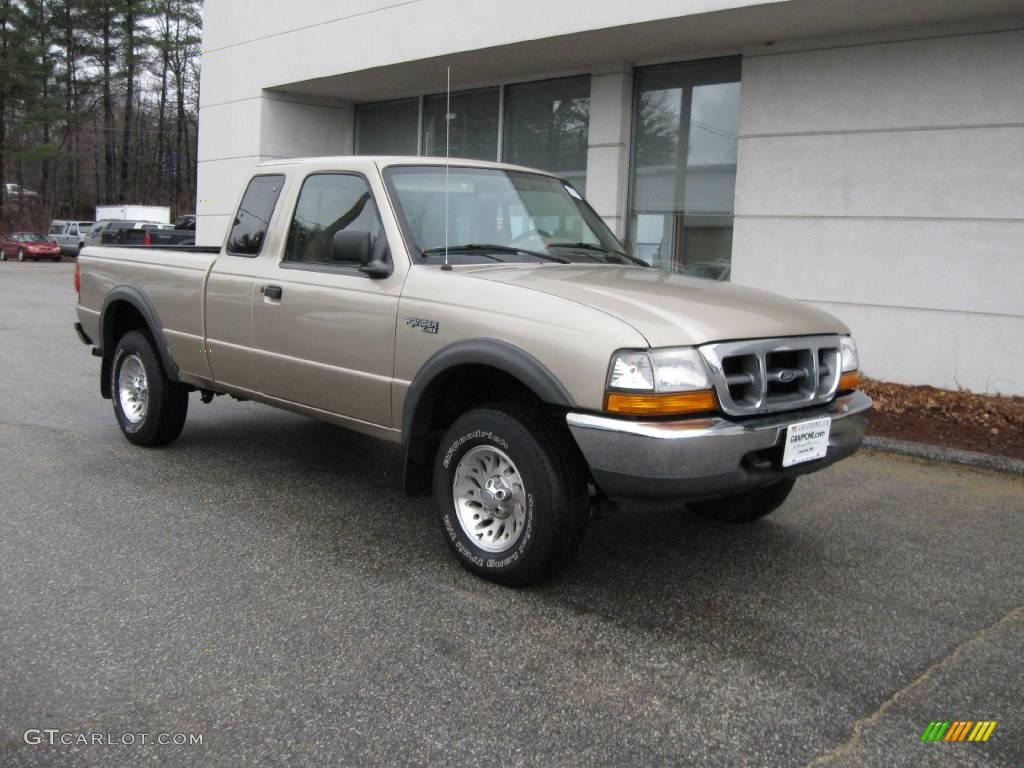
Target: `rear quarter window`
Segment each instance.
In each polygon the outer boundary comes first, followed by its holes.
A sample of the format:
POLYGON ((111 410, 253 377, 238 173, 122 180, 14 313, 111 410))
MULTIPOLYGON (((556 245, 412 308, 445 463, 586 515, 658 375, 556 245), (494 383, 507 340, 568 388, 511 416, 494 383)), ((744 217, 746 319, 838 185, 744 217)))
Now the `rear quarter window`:
POLYGON ((247 188, 235 217, 226 246, 227 253, 234 255, 253 257, 258 255, 266 238, 268 227, 284 182, 284 175, 264 175, 253 177, 247 188))

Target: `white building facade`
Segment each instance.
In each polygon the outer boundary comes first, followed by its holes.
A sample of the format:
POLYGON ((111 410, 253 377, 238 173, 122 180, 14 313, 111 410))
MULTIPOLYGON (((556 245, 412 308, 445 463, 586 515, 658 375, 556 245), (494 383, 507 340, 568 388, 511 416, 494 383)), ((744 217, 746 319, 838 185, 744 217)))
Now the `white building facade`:
POLYGON ((577 186, 634 253, 664 269, 754 286, 814 304, 845 320, 859 341, 864 372, 888 381, 1024 395, 1024 4, 1019 0, 644 0, 628 3, 541 0, 209 0, 205 3, 199 144, 198 242, 219 245, 253 165, 262 160, 313 155, 376 154, 444 155, 446 68, 452 72, 451 156, 510 161, 556 172, 577 186))

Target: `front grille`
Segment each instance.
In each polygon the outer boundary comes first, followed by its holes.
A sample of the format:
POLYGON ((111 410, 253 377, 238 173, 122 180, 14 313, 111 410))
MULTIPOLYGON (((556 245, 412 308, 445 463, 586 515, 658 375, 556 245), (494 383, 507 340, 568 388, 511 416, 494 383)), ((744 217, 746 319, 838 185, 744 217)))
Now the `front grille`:
POLYGON ((840 343, 837 335, 765 339, 709 344, 699 348, 708 366, 722 410, 728 414, 738 416, 753 415, 795 409, 826 402, 834 395, 838 385, 840 365, 840 343))

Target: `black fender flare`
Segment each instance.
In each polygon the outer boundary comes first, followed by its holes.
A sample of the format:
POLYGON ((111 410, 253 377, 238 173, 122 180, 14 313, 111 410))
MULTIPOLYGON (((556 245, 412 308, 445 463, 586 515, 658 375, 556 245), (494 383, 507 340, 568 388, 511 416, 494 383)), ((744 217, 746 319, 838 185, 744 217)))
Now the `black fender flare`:
POLYGON ((402 441, 404 448, 404 470, 406 491, 412 493, 423 490, 423 481, 429 477, 429 469, 424 466, 424 457, 418 455, 417 442, 424 433, 423 426, 416 421, 421 418, 420 405, 434 382, 447 371, 460 365, 483 365, 499 370, 515 378, 528 388, 544 403, 567 408, 576 407, 571 395, 557 378, 543 363, 527 352, 505 340, 483 337, 475 337, 456 342, 436 352, 418 370, 405 396, 402 419, 402 441))
POLYGON ((129 285, 121 285, 112 289, 105 298, 101 309, 99 323, 99 340, 102 357, 101 392, 106 399, 110 397, 109 369, 112 362, 114 347, 113 331, 108 327, 109 309, 116 302, 124 302, 130 304, 143 317, 156 345, 156 349, 167 376, 172 382, 179 382, 178 368, 170 354, 163 331, 163 327, 156 309, 149 297, 139 289, 129 285))

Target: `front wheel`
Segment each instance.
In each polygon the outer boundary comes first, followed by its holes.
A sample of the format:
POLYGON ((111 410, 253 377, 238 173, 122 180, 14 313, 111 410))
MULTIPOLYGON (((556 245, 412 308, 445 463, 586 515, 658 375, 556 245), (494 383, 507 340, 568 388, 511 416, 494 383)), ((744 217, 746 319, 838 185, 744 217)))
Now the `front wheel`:
POLYGON ((733 496, 696 502, 692 502, 687 505, 690 509, 701 516, 732 523, 751 523, 770 514, 783 504, 795 485, 795 477, 779 481, 769 486, 758 488, 733 496))
POLYGON ((188 403, 188 391, 186 387, 168 379, 149 336, 141 331, 131 331, 122 337, 116 347, 111 368, 111 390, 114 412, 122 432, 129 441, 137 445, 153 447, 169 444, 180 435, 186 419, 188 403))
POLYGON ((502 584, 520 586, 538 582, 552 575, 572 557, 583 535, 588 509, 586 476, 570 436, 536 413, 513 403, 473 409, 459 418, 445 433, 435 460, 434 489, 438 517, 445 539, 462 565, 479 576, 502 584))
POLYGON ((0 261, 7 261, 7 254, 5 250, 0 250, 0 261))
POLYGON ((25 258, 24 253, 22 249, 17 250, 17 258, 19 262, 24 262, 25 258))

